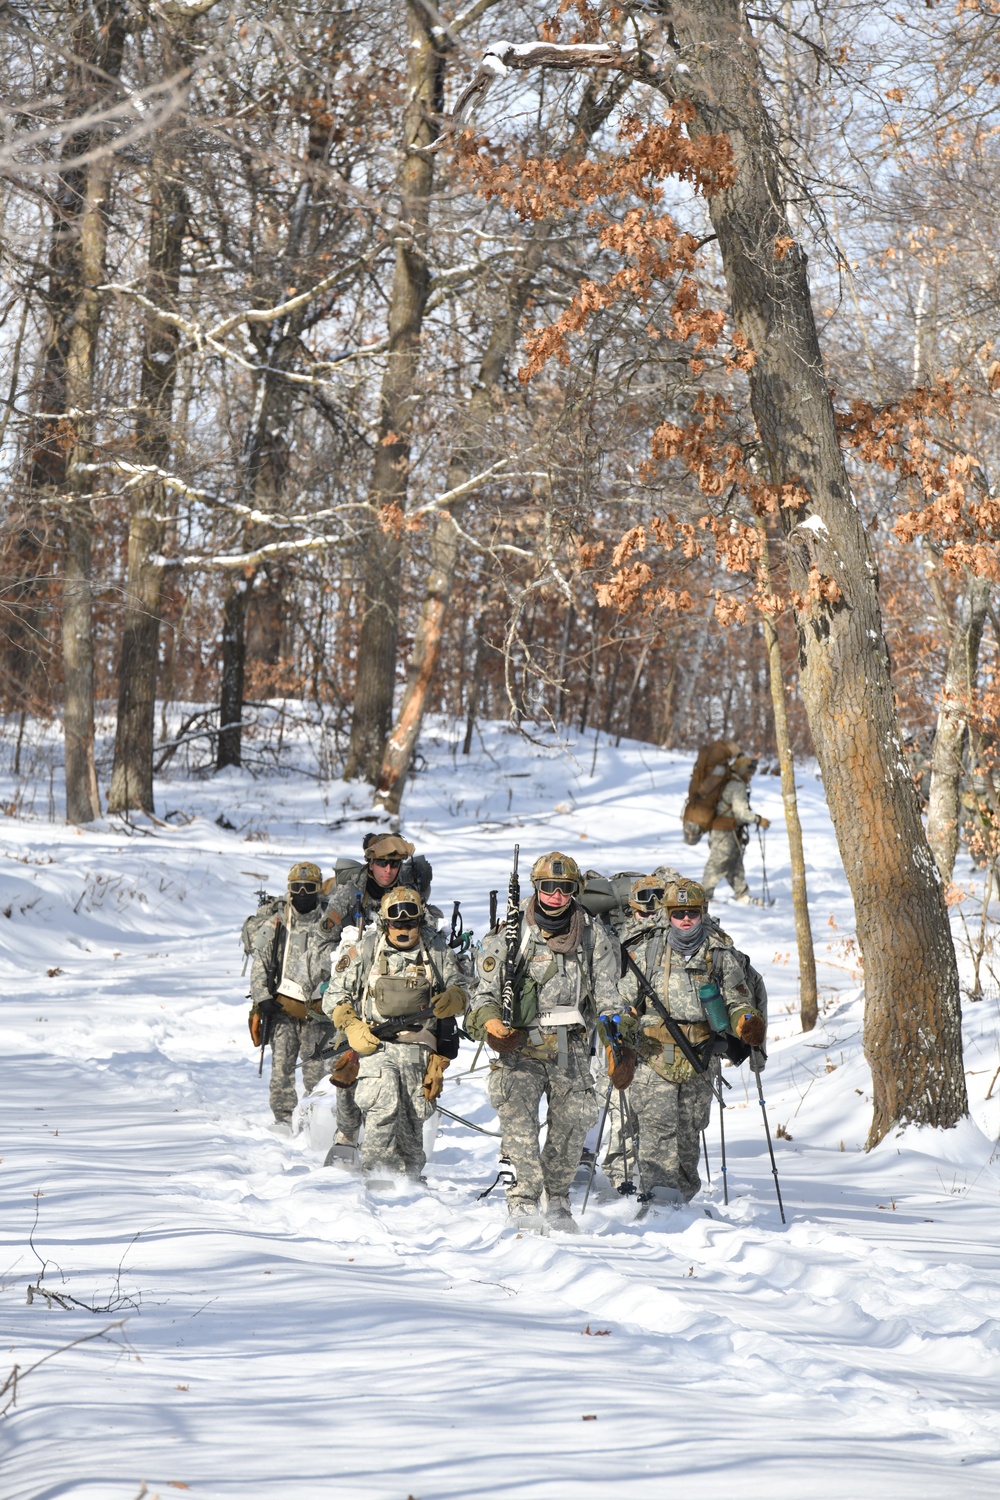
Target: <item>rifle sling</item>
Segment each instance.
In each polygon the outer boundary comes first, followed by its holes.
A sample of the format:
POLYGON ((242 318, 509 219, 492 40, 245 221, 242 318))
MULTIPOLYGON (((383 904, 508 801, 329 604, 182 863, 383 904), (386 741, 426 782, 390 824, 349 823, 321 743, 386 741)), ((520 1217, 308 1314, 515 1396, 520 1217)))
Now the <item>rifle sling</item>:
POLYGON ((626 967, 632 971, 639 983, 641 991, 653 1005, 675 1043, 685 1058, 698 1074, 707 1078, 721 1103, 721 1096, 709 1074, 708 1066, 698 1055, 674 1019, 670 1015, 627 948, 623 946, 622 952, 626 967))

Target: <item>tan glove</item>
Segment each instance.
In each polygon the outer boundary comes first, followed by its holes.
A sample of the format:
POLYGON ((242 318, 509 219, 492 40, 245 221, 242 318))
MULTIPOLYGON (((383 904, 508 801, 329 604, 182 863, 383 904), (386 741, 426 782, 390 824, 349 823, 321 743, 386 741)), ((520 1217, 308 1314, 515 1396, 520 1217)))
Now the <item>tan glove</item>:
POLYGON ((253 1046, 256 1048, 261 1045, 261 1018, 256 1008, 252 1008, 248 1015, 248 1024, 253 1046))
POLYGON ((432 996, 430 1003, 436 1018, 443 1019, 463 1014, 467 1003, 467 998, 464 990, 459 985, 451 985, 446 989, 432 996))
POLYGON ((350 1046, 361 1056, 371 1055, 377 1051, 380 1045, 379 1039, 373 1034, 368 1024, 359 1017, 350 1003, 345 1001, 337 1005, 332 1012, 332 1019, 336 1027, 343 1032, 350 1046))
POLYGON ((757 821, 757 826, 765 830, 771 826, 769 819, 758 814, 757 821))
POLYGON ((606 1048, 607 1060, 607 1068, 610 1082, 618 1090, 626 1089, 631 1085, 635 1073, 637 1054, 631 1047, 623 1046, 619 1049, 619 1056, 617 1062, 612 1048, 609 1044, 606 1048))
POLYGON ((738 1038, 751 1048, 758 1048, 763 1044, 766 1038, 766 1024, 764 1018, 756 1009, 742 1009, 731 1018, 731 1024, 738 1038))
POLYGON ((525 1038, 524 1033, 519 1029, 508 1027, 498 1018, 490 1018, 485 1025, 485 1042, 493 1050, 502 1055, 518 1050, 523 1046, 525 1038))
POLYGON ((443 1086, 443 1075, 449 1064, 449 1059, 439 1054, 431 1054, 428 1060, 423 1080, 423 1092, 426 1100, 430 1103, 434 1102, 441 1094, 443 1086))
POLYGON ((350 1088, 356 1082, 359 1071, 359 1055, 354 1049, 349 1047, 337 1059, 333 1066, 330 1076, 330 1080, 337 1088, 350 1088))

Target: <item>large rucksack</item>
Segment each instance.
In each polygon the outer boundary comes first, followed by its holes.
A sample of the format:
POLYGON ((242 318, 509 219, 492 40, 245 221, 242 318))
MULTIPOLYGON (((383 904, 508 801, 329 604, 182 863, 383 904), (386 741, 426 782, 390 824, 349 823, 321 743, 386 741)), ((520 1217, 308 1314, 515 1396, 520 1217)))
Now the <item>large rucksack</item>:
POLYGON ((248 960, 253 956, 257 937, 264 928, 273 926, 274 920, 284 911, 285 899, 281 897, 271 897, 262 889, 259 893, 259 903, 255 912, 248 916, 242 924, 240 936, 244 954, 243 973, 245 974, 248 960))
POLYGON ((641 877, 644 872, 636 871, 620 872, 609 879, 600 875, 595 871, 587 871, 584 878, 584 888, 579 897, 579 904, 590 914, 603 920, 617 933, 632 913, 629 904, 629 898, 633 882, 641 877))
POLYGON ((691 846, 699 842, 704 831, 710 828, 715 820, 718 801, 731 775, 730 761, 739 753, 739 746, 733 741, 715 741, 700 748, 690 779, 687 800, 682 817, 684 841, 691 846))

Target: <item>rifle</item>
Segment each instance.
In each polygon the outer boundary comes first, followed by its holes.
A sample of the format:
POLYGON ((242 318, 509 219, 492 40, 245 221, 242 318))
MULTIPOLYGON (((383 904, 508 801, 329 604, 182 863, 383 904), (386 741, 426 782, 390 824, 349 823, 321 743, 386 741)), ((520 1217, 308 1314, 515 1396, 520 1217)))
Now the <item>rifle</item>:
MULTIPOLYGON (((685 1058, 698 1074, 706 1079, 720 1105, 724 1107, 724 1101, 717 1085, 709 1073, 708 1065, 696 1052, 676 1022, 669 1014, 640 968, 627 948, 623 945, 622 953, 626 968, 632 972, 638 981, 641 993, 651 1002, 675 1044, 685 1058)), ((730 1087, 727 1079, 720 1080, 726 1087, 730 1087)))
POLYGON ((505 1026, 513 1029, 514 984, 520 935, 520 892, 518 872, 519 845, 515 845, 512 871, 509 883, 505 927, 506 953, 504 967, 504 977, 501 995, 501 1018, 505 1026))
MULTIPOLYGON (((435 1020, 433 1008, 426 1008, 410 1016, 398 1017, 388 1021, 374 1024, 369 1028, 374 1036, 380 1040, 392 1040, 403 1030, 415 1029, 427 1021, 435 1020)), ((345 1041, 333 1051, 324 1046, 317 1055, 325 1062, 334 1062, 350 1048, 350 1044, 345 1041)))

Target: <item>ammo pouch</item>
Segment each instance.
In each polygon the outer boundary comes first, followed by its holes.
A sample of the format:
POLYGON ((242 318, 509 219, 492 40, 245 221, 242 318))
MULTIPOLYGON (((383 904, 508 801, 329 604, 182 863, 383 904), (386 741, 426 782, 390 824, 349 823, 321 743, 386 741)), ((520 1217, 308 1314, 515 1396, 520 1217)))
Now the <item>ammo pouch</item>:
POLYGON ((371 988, 371 995, 380 1014, 390 1019, 414 1015, 427 1007, 431 993, 431 985, 422 970, 419 974, 385 974, 378 976, 371 988))

